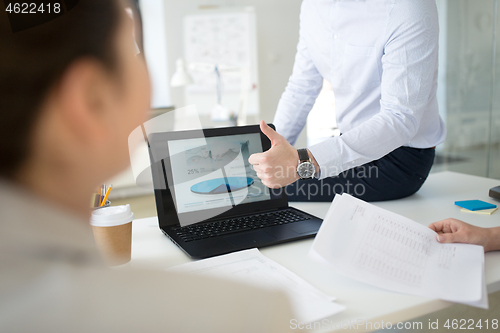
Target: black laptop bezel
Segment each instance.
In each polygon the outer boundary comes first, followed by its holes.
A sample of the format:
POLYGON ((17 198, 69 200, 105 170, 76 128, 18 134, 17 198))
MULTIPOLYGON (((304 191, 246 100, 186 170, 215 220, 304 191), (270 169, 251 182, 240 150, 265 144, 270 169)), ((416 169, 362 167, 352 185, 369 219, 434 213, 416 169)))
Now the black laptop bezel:
MULTIPOLYGON (((171 168, 168 153, 165 158, 155 162, 153 158, 154 154, 155 144, 161 143, 165 143, 171 140, 176 140, 209 137, 225 136, 260 133, 262 145, 262 151, 266 151, 271 148, 271 141, 260 130, 259 125, 249 125, 249 126, 214 128, 197 130, 157 133, 150 134, 148 138, 150 150, 151 166, 151 170, 153 178, 154 190, 160 228, 165 230, 180 226, 179 219, 175 207, 174 198, 166 180, 171 174, 171 168)), ((221 213, 216 209, 206 211, 213 217, 196 223, 205 223, 220 219, 242 215, 255 214, 266 211, 282 209, 288 207, 288 200, 284 190, 280 189, 278 190, 271 190, 273 198, 270 200, 248 203, 236 206, 228 210, 224 208, 221 213)), ((274 125, 270 124, 268 125, 274 129, 274 125)))

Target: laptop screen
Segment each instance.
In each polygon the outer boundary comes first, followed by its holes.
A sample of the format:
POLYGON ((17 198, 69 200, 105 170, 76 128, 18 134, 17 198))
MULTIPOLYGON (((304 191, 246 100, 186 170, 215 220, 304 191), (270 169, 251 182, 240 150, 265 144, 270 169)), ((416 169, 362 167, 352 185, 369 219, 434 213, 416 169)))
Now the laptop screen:
MULTIPOLYGON (((164 150, 161 154, 161 169, 158 163, 152 163, 157 175, 166 185, 167 189, 156 195, 159 217, 160 207, 158 200, 162 200, 163 212, 171 217, 174 208, 180 225, 183 226, 208 220, 221 215, 228 216, 255 212, 259 210, 282 206, 287 204, 286 200, 280 190, 271 190, 262 183, 249 163, 248 158, 255 153, 260 153, 270 148, 270 141, 258 130, 258 126, 248 126, 229 129, 213 129, 200 131, 161 133, 150 137, 151 150, 164 150)), ((156 178, 155 187, 161 182, 156 178)))
POLYGON ((259 133, 216 137, 175 140, 168 141, 168 145, 175 196, 175 202, 178 213, 183 213, 222 207, 227 207, 231 208, 236 205, 266 200, 270 200, 270 194, 257 176, 248 160, 251 154, 262 152, 262 143, 259 133))

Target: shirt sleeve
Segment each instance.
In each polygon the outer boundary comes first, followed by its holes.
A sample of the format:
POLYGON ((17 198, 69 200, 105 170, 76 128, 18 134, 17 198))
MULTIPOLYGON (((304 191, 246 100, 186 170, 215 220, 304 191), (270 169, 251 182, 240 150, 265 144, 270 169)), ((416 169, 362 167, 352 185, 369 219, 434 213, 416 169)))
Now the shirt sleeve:
MULTIPOLYGON (((323 82, 323 78, 314 64, 304 39, 305 28, 301 20, 298 45, 292 74, 289 79, 287 86, 279 102, 275 116, 274 121, 277 131, 283 136, 293 145, 296 141, 306 122, 307 117, 315 102, 315 101, 321 90, 323 82)), ((305 1, 302 6, 301 16, 304 15, 304 7, 309 2, 305 1)))
POLYGON ((439 33, 437 9, 433 0, 418 1, 407 0, 397 2, 391 10, 386 31, 386 42, 382 59, 382 68, 380 112, 360 125, 346 132, 342 136, 329 139, 309 148, 321 168, 321 178, 336 176, 344 171, 380 158, 400 147, 409 143, 418 131, 422 117, 430 100, 436 92, 434 82, 438 64, 438 37, 439 33))

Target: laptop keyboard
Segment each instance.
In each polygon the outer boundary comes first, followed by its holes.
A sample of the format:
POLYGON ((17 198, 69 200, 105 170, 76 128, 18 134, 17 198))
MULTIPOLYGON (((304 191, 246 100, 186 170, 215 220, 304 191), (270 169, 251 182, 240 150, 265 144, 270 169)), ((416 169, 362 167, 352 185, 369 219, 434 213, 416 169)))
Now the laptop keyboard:
POLYGON ((272 212, 238 218, 234 218, 225 220, 217 221, 209 223, 185 226, 173 229, 184 242, 187 242, 239 232, 247 230, 257 229, 269 227, 277 225, 287 224, 310 219, 312 218, 301 214, 300 214, 292 210, 284 210, 282 211, 272 212))

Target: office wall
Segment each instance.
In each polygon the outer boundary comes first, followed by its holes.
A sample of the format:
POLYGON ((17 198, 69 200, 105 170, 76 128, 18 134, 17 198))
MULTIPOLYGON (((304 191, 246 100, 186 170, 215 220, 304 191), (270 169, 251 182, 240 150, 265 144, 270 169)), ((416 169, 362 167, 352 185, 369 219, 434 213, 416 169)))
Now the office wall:
MULTIPOLYGON (((165 10, 167 47, 168 69, 169 73, 175 73, 175 60, 183 55, 184 48, 183 41, 183 16, 195 12, 202 6, 236 7, 253 6, 256 12, 257 28, 258 68, 260 103, 260 118, 272 122, 278 101, 285 87, 292 70, 298 37, 300 4, 302 0, 241 0, 237 1, 219 0, 188 0, 184 1, 174 0, 165 0, 164 6, 165 10)), ((180 88, 171 88, 171 98, 175 107, 185 106, 184 90, 180 88)))
MULTIPOLYGON (((446 48, 446 66, 447 78, 446 82, 447 96, 446 105, 449 136, 446 144, 448 149, 455 150, 461 148, 471 147, 488 144, 489 138, 489 116, 491 109, 492 63, 494 14, 493 10, 494 0, 480 0, 468 1, 455 0, 448 1, 447 18, 441 21, 441 26, 446 29, 447 37, 447 44, 441 45, 441 49, 446 48)), ((497 142, 500 138, 494 138, 497 142)))
POLYGON ((448 134, 446 141, 438 151, 443 158, 446 170, 456 171, 495 178, 500 178, 500 86, 498 81, 500 77, 499 29, 498 0, 437 0, 440 23, 440 76, 438 92, 441 113, 446 123, 448 134))
POLYGON ((494 60, 493 82, 492 91, 492 111, 490 115, 490 136, 487 175, 492 178, 500 179, 500 140, 497 141, 496 138, 500 138, 500 21, 500 5, 498 0, 495 3, 495 8, 496 25, 494 47, 495 47, 494 60))

